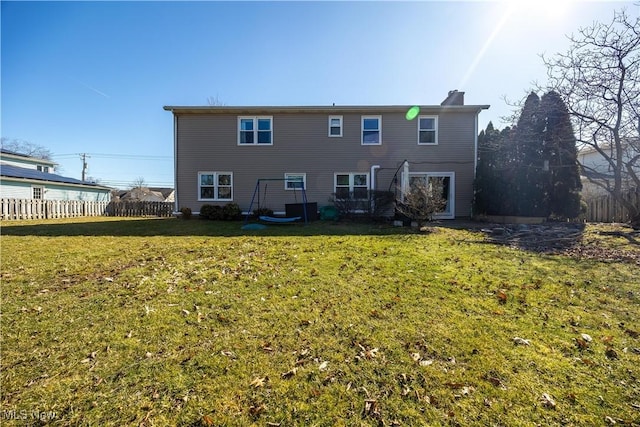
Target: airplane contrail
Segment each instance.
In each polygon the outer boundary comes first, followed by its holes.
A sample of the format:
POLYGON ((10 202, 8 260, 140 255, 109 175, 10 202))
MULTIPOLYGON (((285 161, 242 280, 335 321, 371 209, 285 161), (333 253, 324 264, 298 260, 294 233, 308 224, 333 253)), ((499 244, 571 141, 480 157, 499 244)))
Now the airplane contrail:
POLYGON ((83 82, 78 82, 87 88, 108 99, 110 99, 110 96, 103 92, 83 82))

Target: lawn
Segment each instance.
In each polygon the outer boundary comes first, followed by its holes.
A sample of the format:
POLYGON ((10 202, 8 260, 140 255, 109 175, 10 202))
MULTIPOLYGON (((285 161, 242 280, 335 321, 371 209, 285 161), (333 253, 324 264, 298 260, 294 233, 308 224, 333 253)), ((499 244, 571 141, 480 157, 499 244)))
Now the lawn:
MULTIPOLYGON (((276 226, 260 231, 240 231, 241 224, 172 219, 130 220, 102 218, 2 223, 1 424, 15 424, 189 426, 246 425, 272 426, 467 425, 525 426, 534 425, 640 425, 640 283, 638 263, 579 256, 592 252, 576 250, 567 255, 534 252, 488 243, 483 232, 440 224, 423 233, 381 225, 319 222, 309 226, 276 226)), ((639 254, 638 240, 624 238, 610 227, 587 225, 578 244, 639 254)))

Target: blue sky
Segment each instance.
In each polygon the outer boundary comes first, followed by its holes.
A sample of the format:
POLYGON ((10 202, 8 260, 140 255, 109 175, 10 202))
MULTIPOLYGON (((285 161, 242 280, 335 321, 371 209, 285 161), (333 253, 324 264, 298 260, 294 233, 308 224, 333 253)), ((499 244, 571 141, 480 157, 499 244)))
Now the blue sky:
POLYGON ((207 97, 216 97, 227 105, 282 105, 439 104, 451 88, 465 91, 466 104, 491 104, 491 108, 480 115, 481 128, 490 120, 502 128, 501 118, 512 110, 502 99, 518 100, 525 95, 535 81, 544 82, 545 70, 538 55, 565 51, 568 45, 565 35, 598 20, 609 22, 615 9, 626 7, 631 16, 638 16, 640 6, 631 2, 581 2, 567 0, 439 2, 29 2, 1 1, 1 136, 29 141, 50 148, 64 175, 80 179, 81 169, 80 153, 88 153, 89 174, 105 184, 125 188, 139 176, 152 186, 173 186, 173 122, 171 114, 161 108, 165 105, 207 105, 207 97))

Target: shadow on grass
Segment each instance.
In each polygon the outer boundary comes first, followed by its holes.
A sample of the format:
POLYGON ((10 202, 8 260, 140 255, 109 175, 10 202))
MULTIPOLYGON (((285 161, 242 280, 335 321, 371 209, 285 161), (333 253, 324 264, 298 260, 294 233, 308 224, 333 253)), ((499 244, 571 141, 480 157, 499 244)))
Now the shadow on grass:
POLYGON ((246 236, 305 236, 328 235, 384 235, 413 233, 411 229, 400 227, 395 227, 385 223, 368 223, 344 221, 316 221, 307 225, 301 224, 269 225, 265 230, 242 230, 243 221, 209 221, 196 219, 188 220, 183 220, 172 218, 159 218, 141 219, 119 218, 102 219, 98 218, 82 218, 76 219, 37 221, 12 222, 7 225, 2 224, 1 234, 5 236, 139 236, 202 236, 223 237, 246 236))
POLYGON ((582 245, 586 224, 582 223, 547 223, 543 225, 526 226, 520 225, 501 225, 482 229, 487 235, 487 241, 491 243, 499 244, 531 252, 542 253, 554 253, 563 252, 582 245))

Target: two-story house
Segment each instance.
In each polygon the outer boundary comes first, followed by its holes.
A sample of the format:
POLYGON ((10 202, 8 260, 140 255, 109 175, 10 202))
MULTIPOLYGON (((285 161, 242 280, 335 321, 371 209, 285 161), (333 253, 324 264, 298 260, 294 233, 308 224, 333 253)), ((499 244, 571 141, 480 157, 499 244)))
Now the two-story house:
POLYGON ((286 211, 284 205, 292 202, 300 186, 304 186, 307 200, 320 206, 329 204, 330 199, 345 194, 366 197, 368 190, 406 189, 417 180, 438 179, 443 184, 447 205, 440 218, 470 217, 473 194, 473 184, 477 155, 478 114, 489 105, 464 105, 464 92, 451 91, 441 105, 405 106, 165 106, 164 110, 173 112, 175 162, 176 208, 189 207, 196 214, 204 204, 237 203, 243 211, 248 211, 258 179, 283 179, 269 184, 266 205, 277 213, 286 211), (407 115, 409 109, 418 114, 407 115))
POLYGON ((54 173, 55 162, 48 160, 29 156, 2 149, 0 154, 0 198, 7 199, 68 200, 101 201, 109 201, 111 189, 100 185, 62 176, 54 173))

